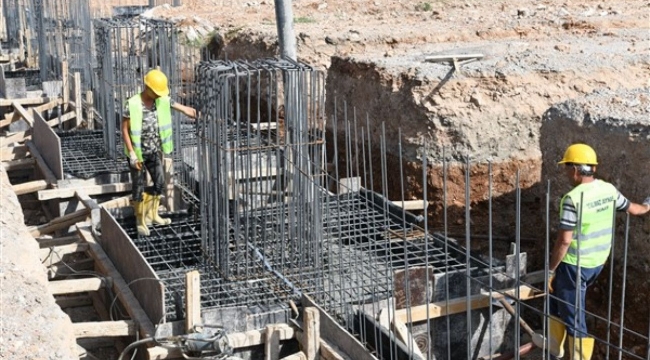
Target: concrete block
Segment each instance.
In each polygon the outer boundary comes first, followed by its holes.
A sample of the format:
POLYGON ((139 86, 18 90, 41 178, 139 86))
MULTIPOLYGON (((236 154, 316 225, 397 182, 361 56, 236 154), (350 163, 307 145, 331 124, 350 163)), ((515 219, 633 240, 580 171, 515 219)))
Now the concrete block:
POLYGON ((338 194, 343 194, 351 192, 357 192, 360 190, 361 186, 361 178, 359 177, 354 177, 350 178, 342 178, 339 183, 338 190, 338 194))
POLYGON ((62 81, 46 81, 42 83, 43 89, 43 96, 53 98, 62 96, 62 81))
POLYGON ((2 97, 9 99, 13 99, 24 98, 27 96, 26 82, 25 78, 4 78, 4 86, 0 90, 2 97))

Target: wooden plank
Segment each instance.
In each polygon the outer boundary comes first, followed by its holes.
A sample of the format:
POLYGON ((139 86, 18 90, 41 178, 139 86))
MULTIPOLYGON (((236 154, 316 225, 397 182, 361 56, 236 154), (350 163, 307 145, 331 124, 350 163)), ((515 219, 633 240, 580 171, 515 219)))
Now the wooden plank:
POLYGON ((82 122, 82 102, 81 75, 79 72, 75 72, 74 75, 73 91, 74 93, 75 109, 74 111, 76 120, 75 127, 79 126, 82 122))
POLYGON ((308 360, 308 356, 303 352, 299 352, 282 358, 281 360, 308 360))
POLYGON ((23 141, 31 139, 32 130, 30 129, 28 130, 14 133, 8 136, 7 136, 0 138, 0 147, 6 147, 12 144, 17 143, 23 142, 23 141))
POLYGON ((35 158, 37 165, 46 181, 53 186, 57 183, 57 179, 53 172, 47 165, 47 164, 32 141, 27 141, 26 144, 33 158, 35 158))
POLYGON ((163 167, 165 179, 165 205, 168 211, 171 212, 175 211, 176 208, 175 203, 175 188, 173 180, 173 159, 169 158, 163 158, 163 167))
POLYGON ((200 284, 200 274, 198 270, 194 270, 186 273, 186 304, 185 302, 186 310, 186 331, 189 332, 193 331, 195 325, 201 324, 201 312, 200 297, 201 293, 200 284))
POLYGON ((80 191, 88 195, 96 195, 120 193, 131 191, 132 184, 130 183, 118 183, 98 185, 81 186, 77 187, 65 188, 42 190, 38 192, 38 199, 42 201, 60 198, 62 199, 74 197, 76 192, 80 191))
POLYGON ((44 180, 37 180, 19 184, 13 185, 12 188, 16 195, 22 195, 32 193, 37 191, 46 189, 48 187, 48 183, 44 180))
MULTIPOLYGON (((61 99, 56 99, 47 103, 30 109, 33 111, 40 113, 51 109, 61 104, 61 99)), ((17 120, 13 117, 16 113, 16 111, 5 114, 5 120, 0 121, 0 128, 4 127, 17 120)))
POLYGON ((0 161, 10 161, 26 157, 28 152, 28 148, 24 145, 17 145, 19 146, 7 147, 0 147, 0 161))
POLYGON ((74 333, 76 338, 108 337, 115 337, 132 336, 136 334, 135 323, 131 320, 122 320, 118 321, 85 322, 77 323, 72 323, 74 333))
POLYGON ((53 280, 61 277, 70 275, 80 271, 94 270, 94 259, 83 259, 78 261, 62 264, 64 263, 58 263, 47 267, 48 279, 53 280))
POLYGON ((69 227, 77 223, 83 221, 87 217, 90 212, 88 209, 85 208, 74 212, 55 219, 51 221, 46 224, 36 226, 32 226, 28 227, 28 230, 33 237, 36 237, 51 233, 57 230, 69 227))
POLYGON ((86 228, 78 229, 79 236, 86 241, 89 247, 89 254, 94 259, 99 270, 106 275, 112 278, 113 288, 114 293, 118 298, 131 318, 138 324, 141 337, 144 338, 153 336, 155 329, 152 323, 140 305, 127 284, 121 275, 117 270, 102 248, 97 242, 90 230, 86 228))
MULTIPOLYGON (((446 301, 442 301, 433 303, 416 306, 406 309, 395 310, 395 318, 404 323, 409 323, 409 311, 411 322, 418 322, 433 318, 459 313, 467 311, 467 297, 449 299, 449 307, 446 306, 446 301)), ((474 295, 469 297, 470 307, 471 310, 488 307, 490 303, 490 298, 489 293, 474 295)), ((528 300, 546 295, 544 293, 525 285, 519 287, 519 300, 528 300)), ((497 300, 504 297, 514 298, 516 293, 516 288, 501 290, 492 292, 492 299, 497 300)))
POLYGON ((312 307, 308 307, 304 309, 303 318, 304 316, 303 324, 305 336, 302 345, 302 347, 306 355, 307 360, 318 360, 320 351, 320 314, 316 308, 312 307))
POLYGON ((280 343, 279 338, 279 333, 275 329, 275 325, 271 324, 266 327, 265 336, 265 360, 279 360, 280 343))
POLYGON ((64 123, 75 118, 77 114, 73 111, 65 114, 57 118, 51 119, 46 122, 49 127, 53 127, 64 123))
POLYGON ((406 324, 400 321, 396 318, 392 318, 392 328, 398 339, 403 342, 408 350, 412 350, 413 354, 418 355, 421 359, 425 359, 425 358, 411 334, 406 325, 406 324))
POLYGON ((55 262, 61 259, 66 255, 78 252, 84 252, 88 250, 88 244, 79 243, 72 244, 54 247, 42 249, 39 250, 39 259, 43 262, 51 257, 55 260, 55 262))
POLYGON ((32 158, 24 158, 26 159, 10 160, 12 161, 3 162, 2 165, 5 169, 7 172, 19 170, 30 169, 34 167, 35 165, 35 160, 32 158))
POLYGON ((76 236, 69 236, 53 238, 36 238, 40 248, 46 248, 55 246, 59 246, 71 244, 80 241, 80 237, 76 236))
POLYGON ((352 360, 346 356, 341 355, 338 349, 325 340, 321 339, 321 345, 320 343, 321 348, 320 355, 323 360, 352 360))
MULTIPOLYGON (((67 107, 70 99, 70 90, 69 71, 68 62, 65 60, 61 61, 62 77, 62 88, 63 86, 62 93, 63 101, 62 106, 63 112, 67 111, 67 107)), ((60 51, 59 54, 63 54, 60 51)), ((57 40, 57 45, 59 42, 57 40)))
POLYGON ((320 312, 320 331, 321 337, 333 345, 339 348, 349 358, 357 360, 377 360, 377 358, 370 354, 362 343, 341 326, 323 310, 308 296, 303 294, 301 303, 305 307, 315 307, 320 312))
POLYGON ((417 210, 423 210, 429 207, 429 201, 419 200, 409 200, 407 201, 392 201, 393 204, 403 209, 408 211, 417 210))
POLYGON ((63 309, 72 307, 76 307, 87 306, 92 305, 92 300, 86 295, 76 295, 74 296, 56 297, 55 301, 58 306, 63 309))
POLYGON ((31 98, 12 99, 0 98, 0 106, 12 106, 14 102, 24 106, 25 105, 38 105, 46 103, 52 101, 52 99, 48 97, 35 97, 31 98))
POLYGON ((103 283, 102 279, 97 278, 93 277, 93 278, 76 279, 53 281, 49 281, 48 286, 49 292, 53 295, 57 295, 78 293, 92 291, 96 291, 103 287, 103 283))
POLYGON ((90 211, 91 223, 93 228, 97 228, 100 224, 101 216, 101 209, 95 200, 91 199, 83 190, 79 190, 75 192, 75 197, 84 204, 85 207, 90 211))
POLYGON ((34 119, 30 113, 19 103, 15 101, 12 104, 15 110, 12 120, 13 121, 11 122, 16 121, 22 117, 30 126, 31 127, 33 127, 34 123, 34 119))

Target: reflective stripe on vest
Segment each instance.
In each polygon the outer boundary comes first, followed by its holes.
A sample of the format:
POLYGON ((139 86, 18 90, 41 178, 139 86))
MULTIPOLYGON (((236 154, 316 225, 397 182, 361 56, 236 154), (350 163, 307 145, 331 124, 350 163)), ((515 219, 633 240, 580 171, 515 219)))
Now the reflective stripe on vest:
MULTIPOLYGON (((164 154, 170 154, 173 150, 172 126, 171 105, 170 97, 161 97, 155 100, 159 134, 161 139, 161 147, 164 154)), ((142 146, 141 141, 143 116, 142 101, 139 93, 129 99, 128 103, 130 119, 130 127, 129 132, 134 152, 139 160, 143 162, 142 153, 142 146)), ((125 154, 129 157, 129 152, 125 145, 125 154)))
MULTIPOLYGON (((562 262, 587 268, 593 268, 604 264, 609 256, 613 235, 613 219, 616 209, 616 203, 618 192, 614 186, 604 181, 597 180, 590 183, 578 185, 562 199, 562 205, 565 198, 570 198, 576 209, 579 228, 574 229, 572 242, 562 262)), ((561 214, 565 211, 561 208, 561 214)))

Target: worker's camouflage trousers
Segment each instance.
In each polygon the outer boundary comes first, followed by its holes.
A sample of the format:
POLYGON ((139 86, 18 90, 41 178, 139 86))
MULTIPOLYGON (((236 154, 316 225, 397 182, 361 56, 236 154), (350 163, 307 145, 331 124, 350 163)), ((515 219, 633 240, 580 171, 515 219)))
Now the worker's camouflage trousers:
POLYGON ((161 195, 165 185, 162 162, 162 156, 160 152, 155 152, 157 153, 143 154, 143 165, 142 170, 138 171, 129 165, 131 175, 132 187, 132 201, 143 201, 143 192, 145 189, 146 176, 145 172, 149 173, 153 182, 153 187, 152 187, 146 191, 153 195, 161 195))

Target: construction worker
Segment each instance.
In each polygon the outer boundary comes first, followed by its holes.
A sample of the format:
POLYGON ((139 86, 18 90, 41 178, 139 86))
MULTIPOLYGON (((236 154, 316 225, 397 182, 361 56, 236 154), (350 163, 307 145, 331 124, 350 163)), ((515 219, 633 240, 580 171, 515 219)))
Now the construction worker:
POLYGON ((585 298, 587 288, 594 283, 609 256, 614 232, 613 228, 615 211, 626 211, 632 215, 644 215, 650 211, 650 196, 641 204, 632 203, 619 192, 612 184, 593 178, 598 164, 596 153, 590 146, 583 144, 573 144, 567 148, 563 158, 559 163, 565 167, 566 175, 574 187, 561 199, 559 232, 551 256, 549 268, 552 274, 549 283, 549 290, 552 294, 550 299, 549 354, 560 359, 564 354, 564 343, 566 338, 571 360, 590 360, 594 347, 594 339, 588 336, 585 320, 585 298), (579 291, 577 308, 576 295, 579 291))
POLYGON ((164 225, 171 223, 170 219, 160 217, 158 210, 160 203, 160 198, 165 185, 163 172, 162 159, 163 154, 169 155, 173 150, 171 109, 179 111, 192 119, 196 119, 196 110, 172 101, 169 96, 168 79, 162 71, 155 69, 148 72, 144 78, 144 90, 127 101, 121 128, 125 153, 128 158, 131 172, 132 184, 132 199, 136 217, 137 230, 139 235, 146 236, 150 234, 148 227, 150 223, 164 225), (145 175, 145 168, 153 179, 153 188, 150 193, 144 193, 145 175))

